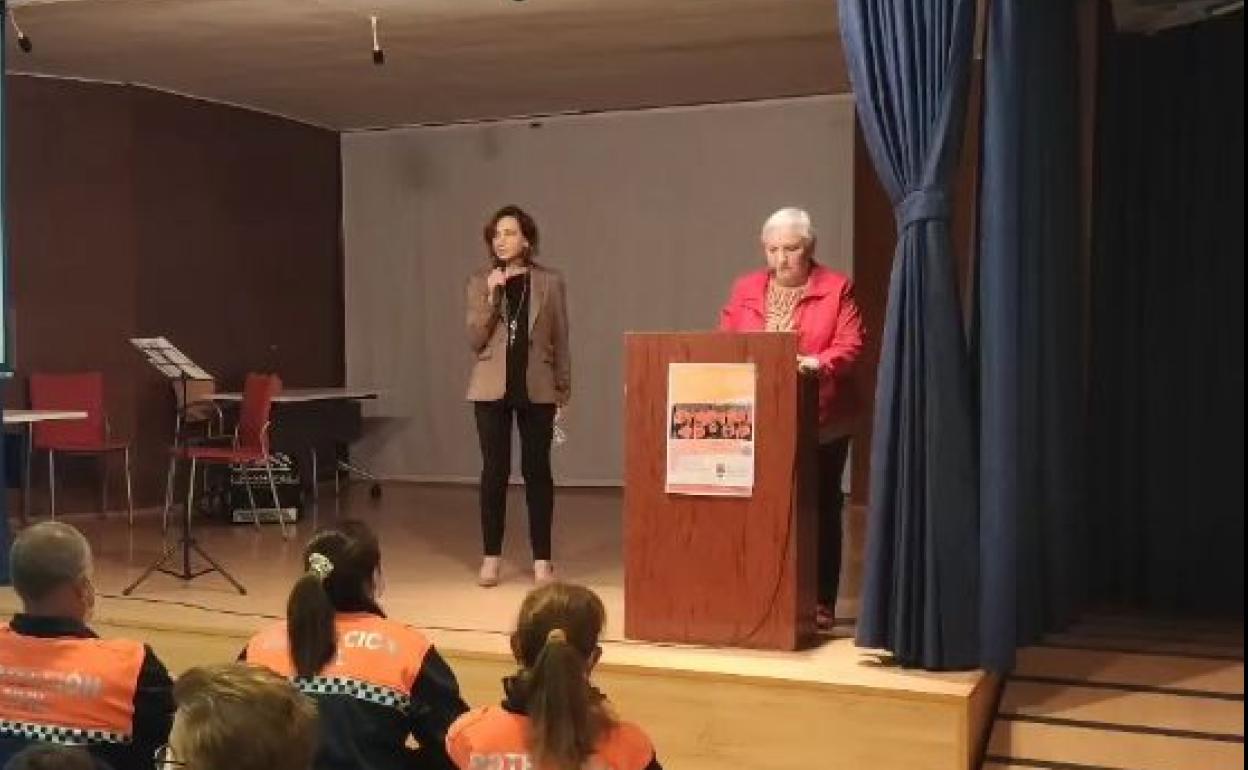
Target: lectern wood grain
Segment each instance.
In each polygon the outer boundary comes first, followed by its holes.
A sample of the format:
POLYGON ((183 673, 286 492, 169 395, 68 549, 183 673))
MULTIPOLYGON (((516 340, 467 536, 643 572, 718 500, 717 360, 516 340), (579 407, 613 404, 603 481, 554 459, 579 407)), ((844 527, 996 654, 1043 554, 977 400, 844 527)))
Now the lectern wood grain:
POLYGON ((815 419, 813 380, 797 373, 796 336, 779 333, 626 334, 625 602, 625 634, 635 639, 793 650, 813 635, 816 578, 813 461, 815 419), (755 487, 749 499, 670 495, 665 492, 668 364, 753 362, 757 366, 755 487))

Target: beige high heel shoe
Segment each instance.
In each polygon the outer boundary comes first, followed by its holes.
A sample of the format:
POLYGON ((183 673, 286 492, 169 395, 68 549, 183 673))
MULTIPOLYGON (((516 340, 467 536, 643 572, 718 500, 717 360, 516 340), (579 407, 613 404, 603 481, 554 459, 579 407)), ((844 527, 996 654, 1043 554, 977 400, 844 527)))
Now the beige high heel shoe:
POLYGON ((553 563, 548 560, 534 560, 534 580, 536 585, 541 586, 554 582, 556 579, 553 563))
POLYGON ((498 585, 500 581, 501 561, 501 557, 495 556, 484 556, 482 564, 478 576, 478 585, 482 587, 493 587, 498 585))

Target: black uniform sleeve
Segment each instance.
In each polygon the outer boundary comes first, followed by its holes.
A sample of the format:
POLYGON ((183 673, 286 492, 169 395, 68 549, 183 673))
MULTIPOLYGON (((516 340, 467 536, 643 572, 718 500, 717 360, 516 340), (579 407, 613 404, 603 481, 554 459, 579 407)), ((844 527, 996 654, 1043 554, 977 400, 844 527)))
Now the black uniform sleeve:
POLYGON ((438 767, 455 768, 446 752, 445 743, 451 724, 469 708, 460 695, 457 680, 452 670, 435 648, 431 647, 427 653, 420 671, 412 689, 412 734, 420 744, 422 755, 438 767))
POLYGON ((155 751, 167 742, 175 709, 172 692, 173 683, 165 666, 157 657, 151 648, 145 645, 145 656, 139 675, 134 697, 134 715, 133 754, 143 768, 151 768, 155 751))

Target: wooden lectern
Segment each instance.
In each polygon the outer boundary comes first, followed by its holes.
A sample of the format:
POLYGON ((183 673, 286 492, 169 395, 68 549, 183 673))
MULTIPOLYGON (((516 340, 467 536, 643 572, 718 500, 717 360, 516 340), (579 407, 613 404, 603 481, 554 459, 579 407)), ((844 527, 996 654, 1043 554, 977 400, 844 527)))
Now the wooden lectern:
POLYGON ((788 333, 642 333, 626 335, 625 583, 625 636, 643 640, 793 650, 813 636, 816 599, 816 540, 814 458, 817 409, 814 378, 798 374, 796 336, 788 333), (757 369, 754 489, 749 498, 669 495, 665 492, 668 376, 669 363, 754 363, 757 369))

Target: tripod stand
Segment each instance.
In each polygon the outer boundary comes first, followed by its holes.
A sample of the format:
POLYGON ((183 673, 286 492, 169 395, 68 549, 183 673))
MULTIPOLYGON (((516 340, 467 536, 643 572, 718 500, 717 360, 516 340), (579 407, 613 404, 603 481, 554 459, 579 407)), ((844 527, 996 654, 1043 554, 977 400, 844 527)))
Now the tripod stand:
MULTIPOLYGON (((131 584, 122 591, 123 595, 129 595, 154 572, 159 571, 184 580, 190 580, 213 571, 218 572, 242 594, 246 593, 245 588, 198 544, 192 535, 191 518, 194 500, 194 482, 196 471, 196 458, 191 457, 190 475, 188 480, 187 501, 183 517, 180 538, 165 549, 159 558, 154 562, 131 584), (191 569, 191 552, 196 553, 211 566, 196 572, 191 569), (176 570, 165 566, 181 551, 181 567, 176 570)), ((212 377, 193 362, 164 337, 130 339, 131 344, 143 354, 151 365, 176 384, 175 392, 180 396, 174 437, 175 453, 171 458, 165 509, 167 515, 171 497, 180 441, 179 436, 190 403, 188 383, 207 384, 211 387, 212 377)))
POLYGON ((246 594, 246 588, 203 549, 197 542, 192 534, 191 518, 194 499, 194 479, 196 471, 196 460, 191 458, 190 475, 188 482, 187 499, 182 518, 181 532, 177 541, 166 547, 161 556, 154 562, 131 584, 121 591, 123 595, 128 596, 154 572, 158 571, 187 581, 212 572, 218 572, 242 594, 246 594), (191 555, 192 551, 210 565, 197 571, 191 570, 191 555), (172 569, 165 566, 180 550, 181 564, 179 569, 172 569))

